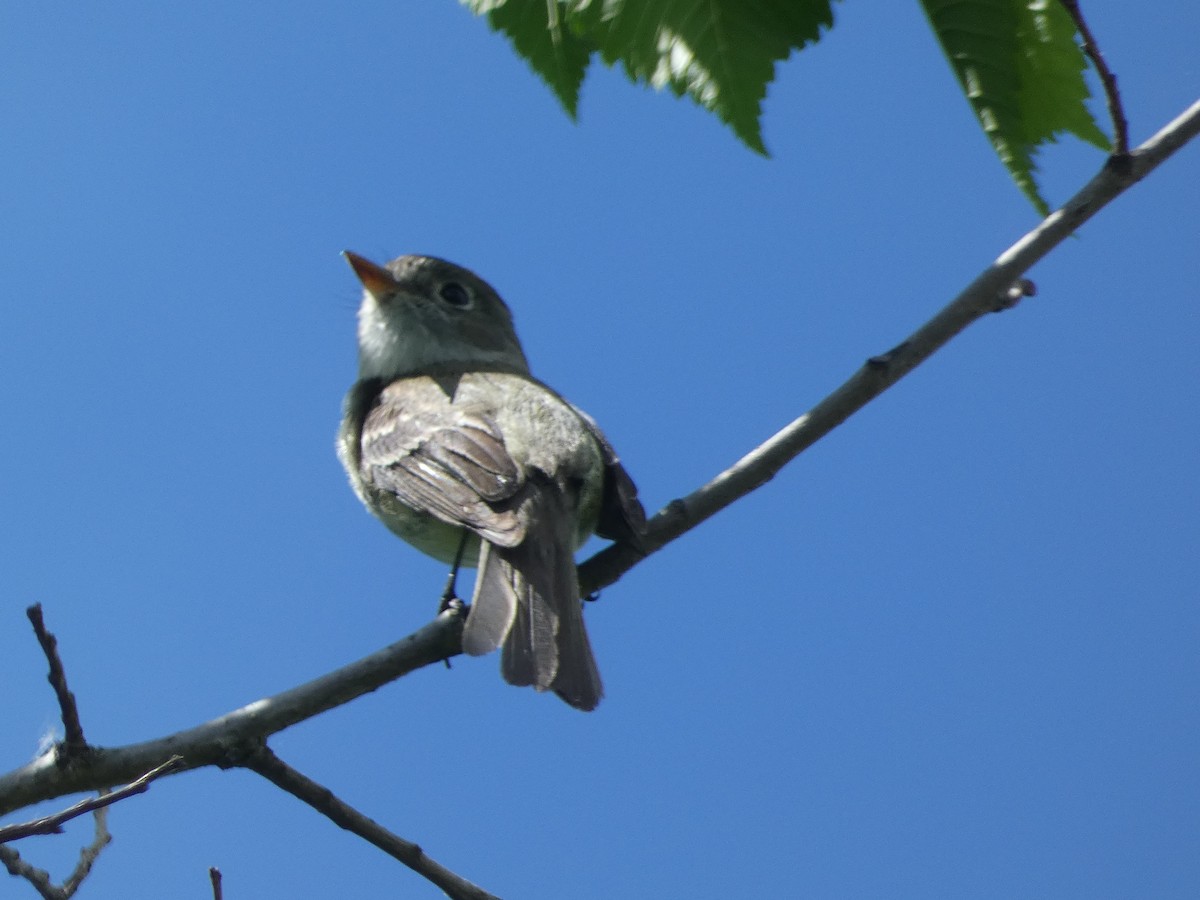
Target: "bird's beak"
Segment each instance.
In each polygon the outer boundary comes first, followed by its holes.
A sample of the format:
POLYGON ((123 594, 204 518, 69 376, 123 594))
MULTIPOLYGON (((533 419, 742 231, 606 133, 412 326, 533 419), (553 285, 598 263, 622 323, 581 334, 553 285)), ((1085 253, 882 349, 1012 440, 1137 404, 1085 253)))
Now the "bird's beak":
POLYGON ((396 279, 390 271, 346 249, 343 254, 366 290, 374 297, 378 299, 396 289, 396 279))

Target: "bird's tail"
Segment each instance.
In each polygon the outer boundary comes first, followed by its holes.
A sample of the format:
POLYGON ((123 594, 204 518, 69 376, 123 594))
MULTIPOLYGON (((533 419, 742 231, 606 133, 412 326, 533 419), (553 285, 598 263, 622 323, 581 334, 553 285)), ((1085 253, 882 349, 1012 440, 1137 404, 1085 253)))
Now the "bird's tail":
POLYGON ((480 655, 503 645, 501 668, 504 679, 515 686, 532 686, 538 691, 553 690, 572 707, 590 711, 597 706, 603 694, 601 679, 584 625, 573 553, 573 521, 560 492, 546 485, 530 505, 525 539, 515 547, 499 547, 483 541, 471 613, 464 631, 463 646, 467 654, 480 655))

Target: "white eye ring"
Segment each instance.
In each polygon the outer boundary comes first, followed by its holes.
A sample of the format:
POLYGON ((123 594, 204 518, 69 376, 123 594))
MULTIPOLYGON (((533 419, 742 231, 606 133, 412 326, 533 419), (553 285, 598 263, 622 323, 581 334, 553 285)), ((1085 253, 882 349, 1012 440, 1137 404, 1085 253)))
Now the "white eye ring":
POLYGON ((441 299, 451 306, 459 308, 467 308, 471 305, 472 299, 470 293, 464 286, 457 282, 451 281, 442 285, 439 290, 439 295, 441 299))

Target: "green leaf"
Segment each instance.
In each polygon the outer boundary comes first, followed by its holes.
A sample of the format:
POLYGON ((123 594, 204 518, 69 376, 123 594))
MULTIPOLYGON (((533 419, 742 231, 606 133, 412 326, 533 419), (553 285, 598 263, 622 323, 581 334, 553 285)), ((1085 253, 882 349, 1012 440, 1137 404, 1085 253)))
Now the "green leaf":
POLYGON ((1083 76, 1089 63, 1076 41, 1074 24, 1057 0, 921 0, 927 16, 989 140, 1016 183, 1043 216, 1050 210, 1037 185, 1035 157, 1040 146, 1057 140, 1058 134, 1071 133, 1107 152, 1112 147, 1085 105, 1090 94, 1083 76))
POLYGON ((761 137, 761 104, 778 62, 806 44, 816 42, 833 23, 831 0, 462 0, 477 14, 486 13, 491 26, 506 33, 517 49, 554 90, 570 113, 575 113, 580 85, 591 53, 597 49, 607 65, 621 64, 632 81, 688 96, 726 122, 743 142, 759 153, 767 153, 761 137))
POLYGON ((1021 19, 1019 36, 1025 51, 1019 58, 1020 82, 1023 88, 1022 106, 1026 119, 1026 138, 1031 141, 1054 141, 1058 133, 1069 132, 1106 152, 1111 152, 1111 142, 1098 126, 1085 103, 1091 96, 1083 75, 1090 64, 1076 40, 1076 27, 1070 16, 1057 0, 1026 3, 1026 15, 1021 19))
POLYGON ((586 37, 569 28, 564 15, 564 4, 551 0, 461 0, 475 15, 485 15, 491 28, 506 35, 516 50, 543 79, 556 95, 570 117, 576 119, 580 88, 595 47, 586 37))
POLYGON ((720 116, 748 146, 760 153, 767 153, 761 137, 761 105, 768 83, 774 78, 776 62, 786 59, 792 51, 819 40, 822 30, 833 26, 831 0, 659 0, 655 2, 630 1, 607 4, 601 25, 595 32, 605 63, 621 63, 632 80, 691 96, 698 104, 720 116))

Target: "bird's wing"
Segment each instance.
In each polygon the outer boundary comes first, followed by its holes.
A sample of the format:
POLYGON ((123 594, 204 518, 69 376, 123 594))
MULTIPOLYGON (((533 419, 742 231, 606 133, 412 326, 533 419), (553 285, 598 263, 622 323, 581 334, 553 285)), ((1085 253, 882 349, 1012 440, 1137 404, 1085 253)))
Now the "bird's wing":
POLYGON ((525 529, 515 504, 524 484, 524 475, 507 450, 504 437, 494 420, 483 410, 457 406, 431 381, 408 380, 385 387, 368 413, 362 427, 360 470, 365 481, 375 490, 390 493, 407 506, 432 515, 448 524, 466 526, 487 540, 503 546, 513 546, 523 540, 525 529))
POLYGON ((646 517, 634 483, 624 468, 612 445, 591 416, 573 404, 569 404, 585 425, 600 447, 604 465, 604 477, 601 504, 595 532, 601 537, 628 545, 645 552, 646 517))

